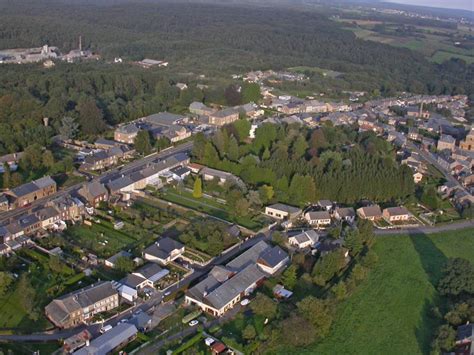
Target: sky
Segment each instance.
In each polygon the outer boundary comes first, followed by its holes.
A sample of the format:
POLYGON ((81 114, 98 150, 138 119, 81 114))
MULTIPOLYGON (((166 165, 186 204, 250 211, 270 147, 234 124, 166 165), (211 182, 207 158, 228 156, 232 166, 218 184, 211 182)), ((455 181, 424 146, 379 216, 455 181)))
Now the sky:
POLYGON ((458 9, 474 11, 474 0, 384 0, 389 2, 405 4, 425 6, 445 8, 458 9))

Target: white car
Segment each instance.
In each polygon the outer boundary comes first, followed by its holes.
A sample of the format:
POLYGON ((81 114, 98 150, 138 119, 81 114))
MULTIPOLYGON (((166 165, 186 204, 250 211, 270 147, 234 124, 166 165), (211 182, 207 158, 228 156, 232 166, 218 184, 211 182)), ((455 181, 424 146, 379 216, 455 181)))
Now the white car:
POLYGON ((169 291, 165 292, 164 295, 165 297, 170 295, 172 293, 169 291))
POLYGON ((199 324, 199 321, 197 320, 193 320, 188 323, 189 325, 189 326, 193 327, 199 324))
POLYGON ((251 302, 247 299, 244 299, 239 303, 243 306, 245 306, 249 304, 251 302))

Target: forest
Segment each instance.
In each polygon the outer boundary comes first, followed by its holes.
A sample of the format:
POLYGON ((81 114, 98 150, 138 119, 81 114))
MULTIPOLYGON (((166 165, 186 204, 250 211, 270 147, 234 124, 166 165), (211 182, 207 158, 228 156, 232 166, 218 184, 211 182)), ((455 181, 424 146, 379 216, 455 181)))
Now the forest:
POLYGON ((218 131, 214 137, 208 139, 201 135, 196 136, 193 153, 197 161, 212 167, 231 172, 239 177, 252 187, 265 188, 266 203, 277 201, 302 206, 324 199, 350 204, 358 203, 362 199, 367 199, 377 202, 403 201, 413 196, 415 190, 411 169, 404 165, 399 166, 394 159, 390 144, 370 132, 358 133, 351 127, 332 127, 328 125, 312 131, 297 125, 277 125, 266 123, 257 128, 255 140, 248 144, 246 121, 241 120, 218 131))
POLYGON ((63 116, 71 117, 78 123, 79 135, 87 137, 104 132, 110 126, 148 114, 165 110, 183 112, 192 100, 225 104, 224 91, 231 82, 229 75, 257 69, 282 69, 294 66, 320 67, 343 73, 336 79, 313 77, 312 86, 338 90, 365 90, 377 95, 392 95, 403 90, 418 93, 441 94, 474 93, 474 65, 469 66, 461 60, 451 60, 439 65, 429 62, 421 55, 410 50, 358 39, 352 32, 341 28, 341 24, 330 20, 327 13, 300 8, 268 7, 190 3, 75 2, 66 4, 62 2, 21 0, 15 2, 0 0, 0 48, 12 48, 48 45, 58 46, 63 53, 77 47, 79 34, 83 39, 84 46, 100 54, 104 60, 72 64, 58 63, 48 70, 39 65, 0 65, 0 154, 22 150, 30 143, 47 145, 49 138, 59 133, 63 116), (168 60, 170 68, 145 70, 129 64, 110 64, 114 57, 120 57, 127 61, 149 58, 168 60), (199 74, 220 81, 203 91, 197 90, 195 84, 199 74), (180 93, 174 85, 180 79, 190 84, 190 89, 180 93), (49 127, 43 127, 43 117, 49 117, 49 127))

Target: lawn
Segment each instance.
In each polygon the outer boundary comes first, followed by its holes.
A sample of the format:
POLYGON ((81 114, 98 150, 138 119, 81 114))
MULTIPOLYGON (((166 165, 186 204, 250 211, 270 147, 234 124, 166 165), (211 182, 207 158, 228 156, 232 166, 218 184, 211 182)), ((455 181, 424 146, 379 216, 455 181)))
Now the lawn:
POLYGON ((100 219, 100 223, 93 222, 91 226, 83 225, 72 226, 65 231, 65 236, 72 242, 90 250, 102 257, 108 257, 128 246, 136 242, 137 238, 119 230, 115 230, 110 222, 100 219))
POLYGON ((370 274, 366 282, 360 286, 352 296, 339 307, 331 335, 322 342, 300 353, 314 353, 327 354, 331 353, 348 354, 378 354, 382 351, 391 354, 409 354, 428 353, 433 333, 438 321, 432 317, 431 309, 439 300, 434 286, 439 278, 442 266, 449 257, 461 257, 474 260, 474 229, 428 236, 420 235, 410 237, 406 235, 383 237, 379 237, 374 247, 380 259, 376 267, 370 274))
POLYGON ((218 202, 213 199, 204 197, 199 199, 194 198, 191 193, 184 191, 180 193, 167 189, 159 196, 165 200, 207 214, 232 223, 236 223, 252 230, 257 230, 263 227, 264 223, 260 218, 242 217, 237 216, 229 211, 227 206, 218 202))

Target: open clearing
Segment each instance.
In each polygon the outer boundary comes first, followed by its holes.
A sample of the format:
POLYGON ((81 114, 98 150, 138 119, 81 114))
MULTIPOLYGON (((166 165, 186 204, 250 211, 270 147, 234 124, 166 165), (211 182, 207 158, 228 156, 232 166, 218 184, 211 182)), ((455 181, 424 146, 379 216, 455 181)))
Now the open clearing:
POLYGON ((389 354, 411 354, 428 353, 433 332, 437 325, 437 320, 431 317, 431 310, 438 297, 435 286, 440 276, 441 270, 448 257, 461 257, 474 261, 474 229, 452 232, 427 236, 423 235, 410 236, 404 235, 378 238, 374 248, 379 257, 378 265, 370 274, 366 282, 362 284, 350 298, 340 306, 331 334, 327 339, 300 353, 325 354, 333 353, 344 354, 379 354, 381 349, 389 354))

